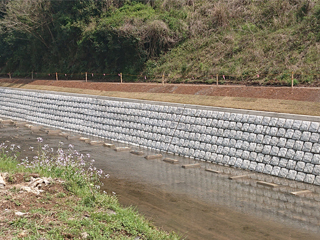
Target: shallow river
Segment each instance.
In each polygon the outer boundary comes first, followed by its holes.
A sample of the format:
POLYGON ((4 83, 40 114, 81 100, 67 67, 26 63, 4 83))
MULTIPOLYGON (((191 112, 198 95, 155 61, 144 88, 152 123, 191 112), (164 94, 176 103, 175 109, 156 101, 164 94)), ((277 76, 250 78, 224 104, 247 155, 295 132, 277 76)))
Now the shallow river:
MULTIPOLYGON (((182 168, 182 164, 188 164, 198 162, 194 160, 167 155, 166 157, 174 158, 179 160, 179 164, 172 165, 159 160, 147 160, 143 157, 134 155, 128 152, 117 152, 112 149, 102 146, 93 146, 78 140, 69 140, 61 136, 50 136, 42 131, 32 131, 25 127, 16 127, 12 125, 1 125, 0 130, 0 143, 5 141, 9 144, 13 143, 21 145, 21 157, 30 154, 29 146, 37 147, 38 144, 36 138, 40 136, 44 139, 44 143, 55 148, 61 140, 68 146, 71 142, 79 152, 91 154, 91 158, 95 159, 96 166, 103 169, 106 173, 110 174, 110 178, 104 179, 102 189, 111 194, 115 193, 118 197, 121 204, 125 206, 133 206, 157 226, 166 230, 178 232, 183 238, 190 239, 320 239, 320 187, 295 182, 268 176, 216 165, 210 163, 200 162, 202 168, 186 169, 182 168), (258 185, 257 181, 276 182, 279 186, 274 188, 258 185), (310 189, 311 193, 296 196, 291 194, 292 192, 310 189), (239 176, 241 175, 250 175, 247 177, 230 181, 229 176, 239 176), (205 167, 222 172, 219 174, 205 171, 205 167)), ((148 154, 156 154, 145 149, 139 149, 148 154)), ((117 146, 124 146, 124 144, 113 143, 117 146)))

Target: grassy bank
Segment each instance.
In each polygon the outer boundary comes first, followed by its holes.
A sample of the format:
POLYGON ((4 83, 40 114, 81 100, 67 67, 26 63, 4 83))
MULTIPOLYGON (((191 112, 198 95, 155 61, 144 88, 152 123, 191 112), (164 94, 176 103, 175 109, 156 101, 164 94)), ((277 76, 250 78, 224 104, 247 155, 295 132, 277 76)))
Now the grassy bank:
POLYGON ((5 188, 0 189, 0 204, 1 208, 0 217, 0 239, 7 239, 122 239, 179 239, 178 235, 159 230, 141 216, 132 208, 121 208, 114 193, 108 194, 99 190, 101 184, 99 180, 103 177, 109 177, 100 170, 95 168, 90 157, 78 153, 71 144, 66 150, 59 147, 56 151, 40 142, 43 140, 39 138, 39 148, 34 150, 34 155, 32 159, 24 158, 20 163, 16 157, 20 147, 13 144, 9 145, 0 144, 0 173, 8 173, 2 176, 6 182, 5 188), (33 184, 40 179, 41 188, 33 184), (43 191, 39 194, 30 192, 27 187, 34 191, 43 191), (43 183, 48 180, 48 184, 43 183))
MULTIPOLYGON (((298 1, 285 0, 257 1, 221 1, 195 0, 192 7, 181 4, 179 10, 187 13, 186 21, 189 28, 189 38, 159 58, 154 60, 149 60, 146 65, 150 73, 159 75, 165 72, 171 81, 194 82, 205 82, 210 83, 216 81, 216 74, 219 74, 220 82, 237 82, 264 85, 291 85, 291 73, 295 71, 294 84, 311 84, 319 79, 318 73, 319 58, 316 54, 319 50, 320 2, 310 0, 298 1)), ((172 8, 178 8, 177 3, 174 7, 171 0, 165 3, 172 8)))

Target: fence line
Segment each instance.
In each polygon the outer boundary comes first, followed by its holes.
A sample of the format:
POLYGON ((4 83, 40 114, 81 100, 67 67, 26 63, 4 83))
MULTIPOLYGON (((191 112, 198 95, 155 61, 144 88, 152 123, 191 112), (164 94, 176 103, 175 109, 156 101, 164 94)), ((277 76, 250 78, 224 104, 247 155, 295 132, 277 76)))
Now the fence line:
POLYGON ((51 73, 36 72, 35 71, 22 73, 21 72, 13 73, 1 74, 6 75, 11 79, 14 77, 31 77, 32 81, 36 78, 46 79, 48 78, 57 80, 68 80, 75 79, 79 80, 83 79, 87 82, 89 80, 93 81, 102 80, 107 80, 111 78, 113 81, 123 83, 125 79, 134 80, 142 80, 148 82, 160 82, 164 85, 166 83, 203 83, 220 85, 225 83, 234 84, 240 84, 246 81, 252 84, 264 85, 261 81, 265 81, 264 84, 269 85, 288 85, 293 87, 299 83, 308 83, 320 80, 320 72, 314 72, 307 73, 303 72, 295 72, 287 73, 289 72, 269 74, 250 74, 242 73, 242 75, 226 74, 221 73, 213 75, 213 74, 208 75, 183 77, 182 74, 179 78, 175 79, 169 74, 164 73, 161 75, 136 74, 114 73, 96 73, 92 72, 70 73, 63 73, 59 72, 51 73))

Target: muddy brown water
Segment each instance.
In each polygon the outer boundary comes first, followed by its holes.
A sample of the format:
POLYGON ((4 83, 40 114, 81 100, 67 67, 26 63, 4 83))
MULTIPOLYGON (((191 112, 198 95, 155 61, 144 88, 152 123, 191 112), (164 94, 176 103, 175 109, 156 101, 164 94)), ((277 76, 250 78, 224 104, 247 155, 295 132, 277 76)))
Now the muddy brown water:
MULTIPOLYGON (((16 127, 12 125, 0 125, 0 143, 7 141, 7 144, 16 144, 21 146, 21 158, 27 155, 31 156, 29 146, 38 147, 37 137, 42 137, 45 143, 52 147, 57 147, 59 142, 63 141, 66 147, 72 143, 79 152, 91 154, 91 158, 95 160, 95 165, 110 174, 110 178, 104 179, 102 189, 110 194, 115 193, 123 206, 133 206, 156 226, 168 231, 174 231, 178 233, 185 239, 320 239, 320 187, 289 181, 260 174, 255 174, 231 168, 200 162, 202 168, 192 169, 185 169, 180 166, 184 164, 191 164, 199 161, 169 155, 165 156, 180 160, 178 164, 172 165, 159 160, 147 160, 143 157, 134 155, 128 152, 117 152, 109 148, 101 146, 93 146, 78 140, 68 140, 61 136, 50 136, 41 131, 32 131, 25 127, 16 127), (273 188, 257 185, 258 180, 278 183, 279 187, 273 188), (294 197, 290 192, 310 189, 312 193, 294 197), (249 178, 243 178, 236 180, 230 180, 228 176, 243 175, 251 174, 249 178), (205 167, 221 171, 222 175, 205 171, 205 167)), ((140 149, 147 154, 156 154, 150 150, 140 149)), ((126 144, 113 143, 117 146, 126 146, 126 144)))

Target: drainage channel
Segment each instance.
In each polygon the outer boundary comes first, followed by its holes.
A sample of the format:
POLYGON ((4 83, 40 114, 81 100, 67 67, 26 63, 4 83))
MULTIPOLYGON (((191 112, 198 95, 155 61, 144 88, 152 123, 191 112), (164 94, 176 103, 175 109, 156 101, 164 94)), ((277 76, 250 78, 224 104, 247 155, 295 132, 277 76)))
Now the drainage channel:
POLYGON ((188 239, 261 239, 319 239, 320 235, 320 187, 317 186, 224 166, 157 152, 147 149, 116 142, 106 141, 97 137, 77 135, 71 132, 65 132, 52 128, 48 128, 32 124, 6 119, 0 123, 0 142, 4 142, 21 145, 21 157, 28 155, 30 146, 37 147, 37 137, 43 137, 44 143, 55 148, 61 140, 67 145, 72 143, 81 153, 88 153, 96 160, 95 165, 111 175, 110 179, 104 179, 102 189, 111 194, 115 192, 118 196, 120 203, 126 206, 133 205, 156 225, 169 231, 174 230, 188 239))

